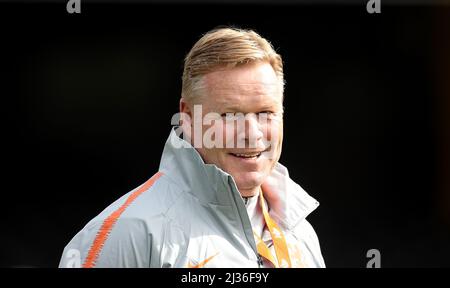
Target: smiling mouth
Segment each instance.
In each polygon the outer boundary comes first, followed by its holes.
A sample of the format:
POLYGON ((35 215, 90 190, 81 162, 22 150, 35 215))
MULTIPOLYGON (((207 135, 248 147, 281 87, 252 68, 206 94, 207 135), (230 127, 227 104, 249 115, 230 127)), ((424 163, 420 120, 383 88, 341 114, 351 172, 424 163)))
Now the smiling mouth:
POLYGON ((257 159, 263 153, 261 152, 254 152, 250 153, 229 153, 235 157, 241 158, 244 159, 257 159))

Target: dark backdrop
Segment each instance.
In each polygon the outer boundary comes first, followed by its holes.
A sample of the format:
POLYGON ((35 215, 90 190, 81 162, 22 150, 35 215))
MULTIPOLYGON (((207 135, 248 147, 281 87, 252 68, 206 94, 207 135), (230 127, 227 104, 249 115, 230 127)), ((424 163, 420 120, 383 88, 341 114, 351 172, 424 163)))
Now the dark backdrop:
POLYGON ((446 266, 450 253, 448 146, 449 95, 450 8, 434 6, 383 6, 380 15, 367 14, 364 5, 207 5, 83 4, 81 15, 67 15, 64 4, 1 4, 0 10, 2 74, 1 95, 2 145, 0 267, 57 267, 63 247, 87 222, 120 196, 144 182, 156 172, 164 143, 171 127, 170 118, 177 110, 180 93, 183 58, 201 34, 219 25, 232 25, 254 29, 270 40, 284 58, 287 83, 285 97, 285 139, 281 162, 288 167, 292 178, 322 204, 309 218, 319 237, 326 264, 330 267, 365 267, 367 249, 380 249, 382 267, 446 266))

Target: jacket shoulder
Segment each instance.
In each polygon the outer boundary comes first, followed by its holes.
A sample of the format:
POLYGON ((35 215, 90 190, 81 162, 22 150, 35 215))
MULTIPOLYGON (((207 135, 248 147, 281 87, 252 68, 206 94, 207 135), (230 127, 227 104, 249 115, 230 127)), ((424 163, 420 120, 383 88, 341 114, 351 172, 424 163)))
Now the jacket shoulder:
POLYGON ((65 248, 60 263, 59 267, 81 267, 149 267, 153 248, 164 234, 164 226, 166 222, 166 213, 174 204, 181 193, 163 174, 156 180, 145 187, 145 183, 124 195, 110 205, 88 223, 69 243, 65 248), (78 255, 79 260, 70 258, 78 255))

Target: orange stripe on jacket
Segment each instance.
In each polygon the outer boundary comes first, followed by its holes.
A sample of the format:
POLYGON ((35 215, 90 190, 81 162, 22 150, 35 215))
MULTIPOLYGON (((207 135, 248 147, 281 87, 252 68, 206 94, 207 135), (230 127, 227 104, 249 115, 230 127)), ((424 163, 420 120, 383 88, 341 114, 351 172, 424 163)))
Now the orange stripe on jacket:
POLYGON ((155 181, 163 175, 163 172, 158 172, 153 176, 133 193, 129 196, 123 205, 122 205, 105 219, 96 236, 90 248, 87 256, 83 264, 83 268, 92 268, 94 267, 105 242, 106 242, 113 227, 121 215, 134 200, 153 185, 155 181))

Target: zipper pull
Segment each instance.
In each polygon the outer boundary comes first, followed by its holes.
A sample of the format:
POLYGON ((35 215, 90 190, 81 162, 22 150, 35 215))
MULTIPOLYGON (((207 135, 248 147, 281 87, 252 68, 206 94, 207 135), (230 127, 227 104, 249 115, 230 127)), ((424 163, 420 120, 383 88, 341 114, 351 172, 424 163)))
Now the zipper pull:
POLYGON ((257 255, 258 263, 258 264, 260 268, 263 267, 263 260, 261 255, 259 254, 257 255))

